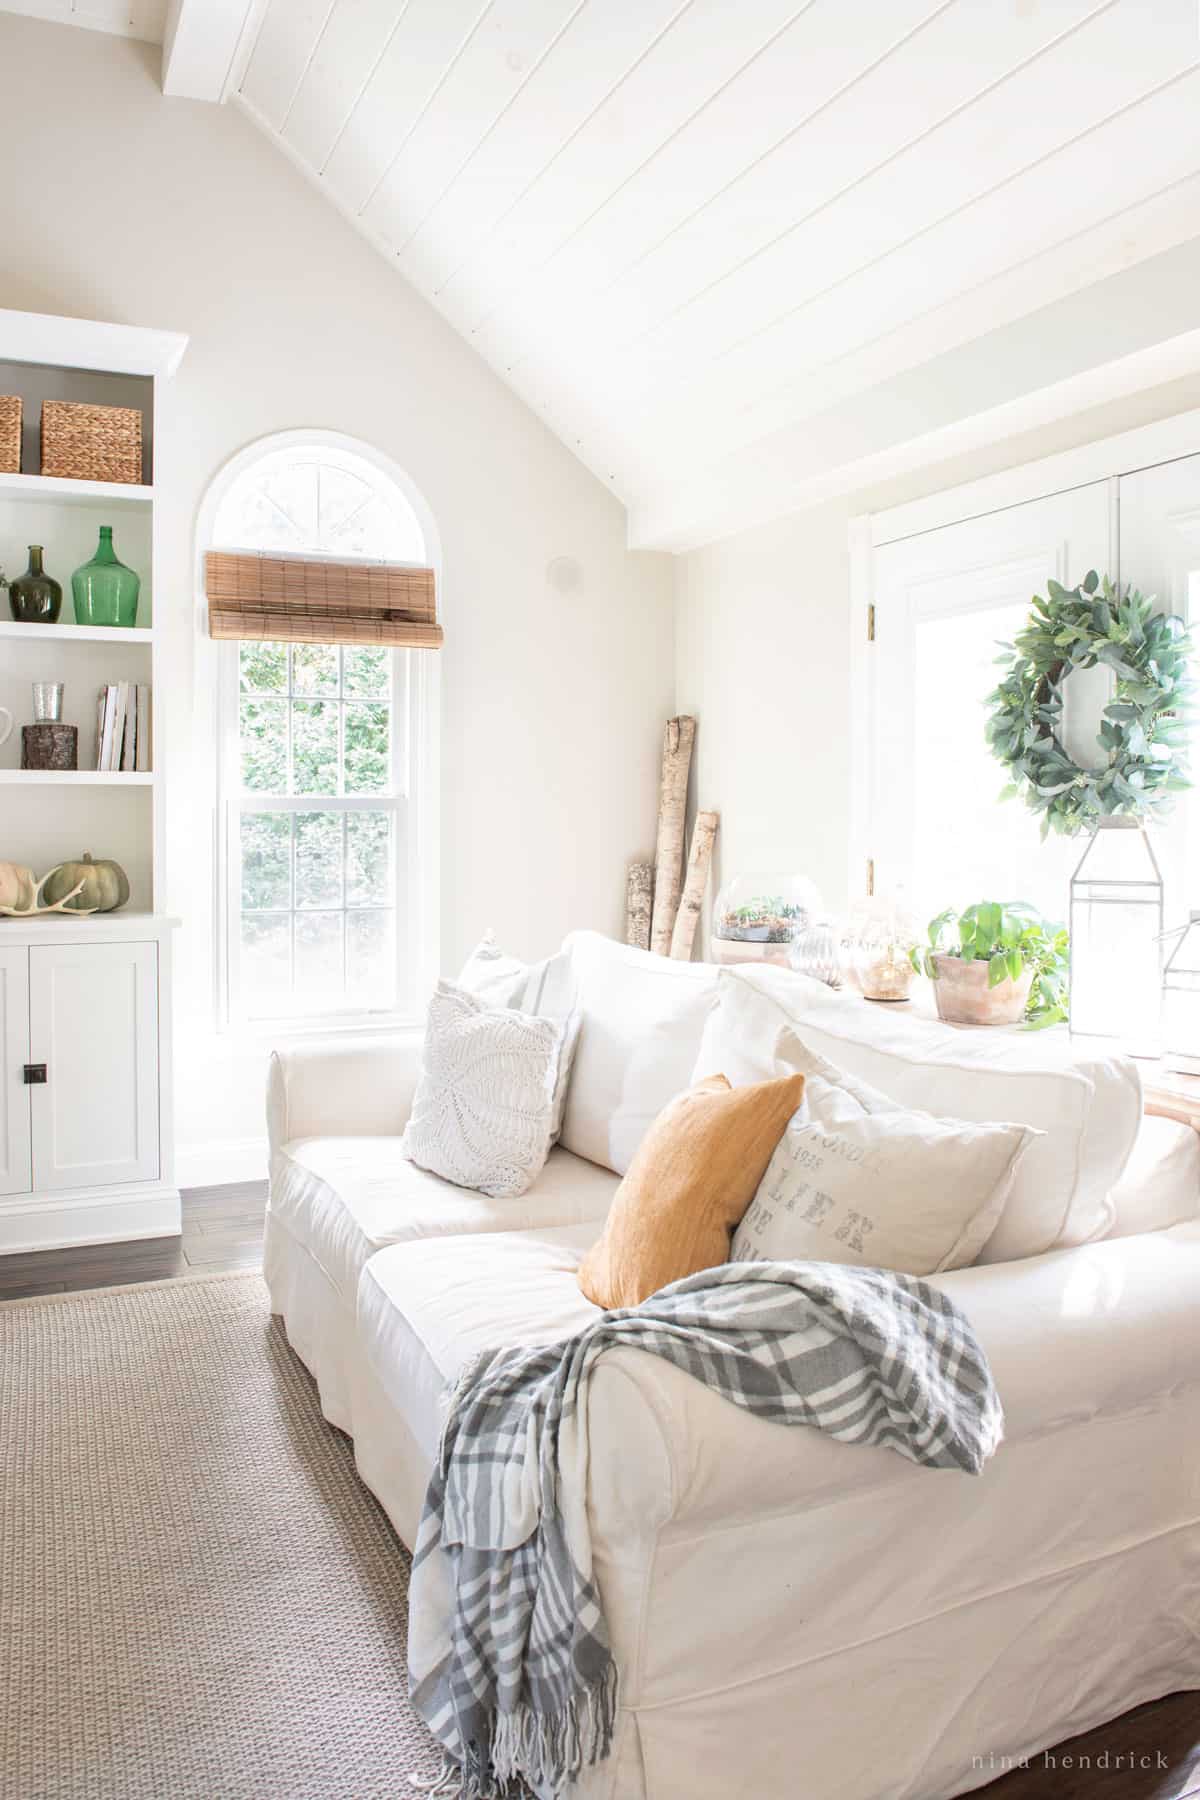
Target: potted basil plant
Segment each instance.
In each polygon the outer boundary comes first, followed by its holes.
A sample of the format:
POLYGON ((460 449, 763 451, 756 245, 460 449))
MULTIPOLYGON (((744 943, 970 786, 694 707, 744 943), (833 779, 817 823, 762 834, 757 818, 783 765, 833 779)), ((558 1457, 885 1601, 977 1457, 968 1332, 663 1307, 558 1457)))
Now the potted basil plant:
POLYGON ((939 1017, 945 1022, 978 1025, 1009 1025, 1024 1019, 1029 1028, 1043 1028, 1068 1019, 1069 938, 1065 926, 1047 922, 1035 909, 1023 903, 978 902, 959 914, 949 908, 929 923, 929 943, 910 952, 914 969, 932 979, 939 1017))

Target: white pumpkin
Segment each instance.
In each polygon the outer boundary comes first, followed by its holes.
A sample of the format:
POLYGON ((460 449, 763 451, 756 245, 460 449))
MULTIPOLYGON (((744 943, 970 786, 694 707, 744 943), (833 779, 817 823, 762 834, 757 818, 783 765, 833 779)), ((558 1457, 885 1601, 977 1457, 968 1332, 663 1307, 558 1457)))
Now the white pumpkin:
POLYGON ((11 862, 0 862, 0 906, 24 909, 32 904, 37 885, 31 869, 11 862))

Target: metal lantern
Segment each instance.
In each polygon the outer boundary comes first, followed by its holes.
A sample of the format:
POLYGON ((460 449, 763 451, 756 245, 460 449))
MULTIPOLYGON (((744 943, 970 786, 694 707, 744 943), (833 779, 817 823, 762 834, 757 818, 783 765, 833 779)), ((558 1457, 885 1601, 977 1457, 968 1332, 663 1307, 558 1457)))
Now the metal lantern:
POLYGON ((1169 1069, 1190 1074, 1200 1074, 1200 910, 1191 910, 1188 925, 1168 935, 1177 936, 1177 941, 1164 966, 1162 984, 1162 1034, 1164 1061, 1169 1069))
POLYGON ((1159 1032, 1160 992, 1160 939, 1163 928, 1163 886, 1159 866, 1144 828, 1136 818, 1114 817, 1100 820, 1070 881, 1070 1030, 1075 1036, 1120 1038, 1132 1053, 1156 1055, 1159 1032))

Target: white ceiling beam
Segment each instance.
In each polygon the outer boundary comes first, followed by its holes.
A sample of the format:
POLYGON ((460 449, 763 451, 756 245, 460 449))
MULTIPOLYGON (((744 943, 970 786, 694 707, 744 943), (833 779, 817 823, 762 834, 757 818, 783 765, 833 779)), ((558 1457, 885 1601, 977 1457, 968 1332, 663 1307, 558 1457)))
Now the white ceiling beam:
POLYGON ((856 493, 1036 429, 1058 425, 1080 413, 1200 373, 1200 330, 1193 330, 1020 395, 1015 398, 859 456, 848 455, 816 473, 796 474, 795 468, 768 455, 730 459, 693 481, 665 491, 629 509, 629 547, 682 553, 782 516, 856 493))
POLYGON ((163 37, 162 86, 165 95, 217 103, 223 101, 234 84, 249 53, 266 0, 169 0, 163 37))

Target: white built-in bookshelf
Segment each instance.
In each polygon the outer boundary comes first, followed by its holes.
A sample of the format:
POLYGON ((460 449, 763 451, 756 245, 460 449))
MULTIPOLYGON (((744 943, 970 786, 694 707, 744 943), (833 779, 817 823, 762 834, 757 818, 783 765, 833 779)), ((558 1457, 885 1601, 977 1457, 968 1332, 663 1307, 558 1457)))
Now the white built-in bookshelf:
POLYGON ((0 474, 0 567, 10 581, 25 571, 29 543, 43 544, 45 570, 63 586, 63 607, 56 625, 14 622, 5 592, 0 590, 0 704, 12 711, 16 726, 0 750, 0 860, 25 863, 39 872, 84 850, 120 861, 131 881, 131 909, 151 914, 163 906, 164 709, 158 704, 163 645, 155 629, 156 591, 153 466, 157 388, 179 362, 186 341, 177 334, 0 310, 0 393, 21 392, 25 406, 23 471, 0 474), (142 407, 147 485, 58 479, 37 473, 40 400, 43 396, 142 407), (101 525, 111 525, 116 554, 142 577, 135 629, 80 626, 74 622, 70 577, 95 551, 101 525), (124 681, 151 688, 152 750, 148 771, 97 771, 97 694, 105 685, 124 681), (64 683, 63 721, 78 728, 79 769, 47 772, 21 770, 21 725, 33 721, 31 686, 36 680, 64 683))
POLYGON ((162 703, 165 668, 152 475, 161 384, 174 372, 187 342, 180 334, 0 310, 0 394, 20 393, 24 407, 22 473, 0 473, 0 567, 10 581, 26 570, 29 544, 42 544, 45 570, 63 587, 63 609, 55 625, 13 621, 6 591, 0 591, 0 703, 12 713, 16 727, 0 749, 0 861, 27 865, 38 875, 85 852, 121 863, 132 885, 129 903, 116 912, 0 921, 0 1252, 171 1233, 180 1229, 171 1137, 171 920, 164 917, 165 740, 169 708, 162 703), (142 409, 145 486, 58 479, 39 474, 40 403, 47 398, 142 409), (75 624, 70 575, 94 555, 101 525, 112 526, 115 554, 141 576, 138 619, 132 630, 75 624), (120 682, 151 687, 151 765, 137 770, 97 770, 97 697, 102 687, 120 682), (78 729, 77 770, 22 771, 20 726, 32 722, 34 682, 64 683, 63 720, 78 729))

